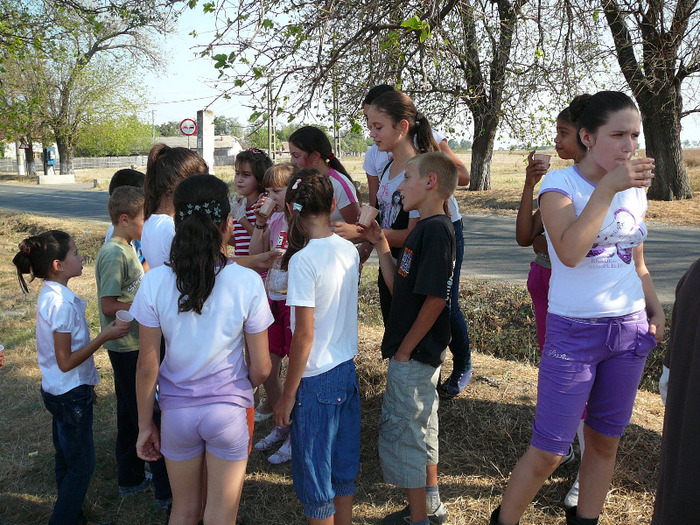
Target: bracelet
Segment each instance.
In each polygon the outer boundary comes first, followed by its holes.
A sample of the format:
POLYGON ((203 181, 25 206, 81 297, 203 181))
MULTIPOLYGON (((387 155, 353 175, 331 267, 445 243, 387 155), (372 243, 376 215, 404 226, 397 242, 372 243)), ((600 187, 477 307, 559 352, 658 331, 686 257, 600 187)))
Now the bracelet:
POLYGON ((266 228, 266 224, 265 223, 262 225, 258 225, 258 224, 256 221, 254 225, 256 229, 263 230, 266 228))

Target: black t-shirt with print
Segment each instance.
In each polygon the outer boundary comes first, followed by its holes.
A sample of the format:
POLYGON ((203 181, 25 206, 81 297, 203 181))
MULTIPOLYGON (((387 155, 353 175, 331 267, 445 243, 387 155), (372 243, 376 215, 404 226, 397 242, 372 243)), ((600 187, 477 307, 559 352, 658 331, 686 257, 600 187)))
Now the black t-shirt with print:
POLYGON ((440 366, 444 360, 445 352, 451 338, 449 307, 449 302, 456 251, 454 227, 449 217, 445 215, 436 215, 425 219, 421 219, 407 237, 398 259, 394 278, 392 304, 382 343, 382 356, 389 359, 395 354, 408 331, 412 327, 427 296, 446 298, 446 305, 429 331, 412 352, 411 358, 435 367, 440 366))

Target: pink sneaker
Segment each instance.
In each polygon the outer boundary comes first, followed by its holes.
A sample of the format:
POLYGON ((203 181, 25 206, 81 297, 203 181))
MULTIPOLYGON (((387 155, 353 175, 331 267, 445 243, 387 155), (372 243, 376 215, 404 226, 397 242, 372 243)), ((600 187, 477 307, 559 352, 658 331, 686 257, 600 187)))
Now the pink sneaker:
POLYGON ((291 447, 291 441, 289 435, 279 450, 268 458, 269 463, 276 465, 282 464, 291 461, 292 454, 291 447))
POLYGON ((267 451, 271 449, 276 445, 284 441, 288 438, 289 432, 289 428, 282 428, 284 427, 275 426, 268 436, 267 436, 256 443, 253 448, 256 451, 267 451))

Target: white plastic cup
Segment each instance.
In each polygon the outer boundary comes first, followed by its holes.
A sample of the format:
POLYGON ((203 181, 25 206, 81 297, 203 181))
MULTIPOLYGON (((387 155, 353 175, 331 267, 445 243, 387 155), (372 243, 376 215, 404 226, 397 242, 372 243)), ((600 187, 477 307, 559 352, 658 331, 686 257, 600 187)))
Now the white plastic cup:
POLYGON ((551 155, 547 154, 534 153, 533 158, 535 161, 539 161, 541 162, 548 168, 550 164, 550 161, 551 155))
POLYGON ((134 319, 134 316, 127 310, 120 310, 116 312, 116 324, 122 326, 126 325, 130 325, 134 319))
POLYGON ((371 225, 371 221, 378 215, 379 211, 378 209, 372 206, 366 205, 362 205, 360 215, 358 223, 367 228, 371 225))

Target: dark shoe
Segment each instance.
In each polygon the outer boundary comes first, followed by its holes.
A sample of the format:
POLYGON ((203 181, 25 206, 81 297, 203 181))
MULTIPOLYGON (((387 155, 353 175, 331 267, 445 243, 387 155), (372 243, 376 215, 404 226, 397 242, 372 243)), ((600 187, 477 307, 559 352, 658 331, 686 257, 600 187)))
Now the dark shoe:
POLYGON ((141 492, 147 489, 151 484, 151 477, 146 477, 143 482, 137 485, 128 487, 120 486, 118 488, 120 497, 127 497, 141 492))
POLYGON ((567 525, 597 525, 598 522, 598 518, 588 519, 581 518, 577 516, 577 506, 574 506, 566 510, 566 521, 567 525))
POLYGON ((455 397, 462 393, 471 379, 472 377, 472 370, 470 369, 466 371, 458 371, 454 370, 445 382, 439 385, 437 389, 440 396, 446 399, 450 399, 455 397))
MULTIPOLYGON (((382 525, 405 525, 411 523, 410 512, 408 504, 404 509, 395 512, 386 516, 382 521, 382 525)), ((444 506, 441 502, 434 512, 428 515, 429 522, 433 525, 442 525, 447 520, 447 512, 444 506)))
POLYGON ((500 525, 500 524, 499 520, 501 507, 499 506, 492 512, 490 520, 489 525, 500 525))

